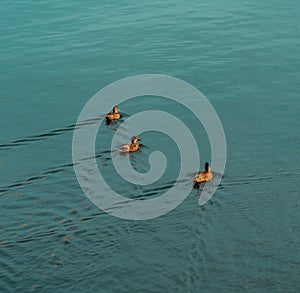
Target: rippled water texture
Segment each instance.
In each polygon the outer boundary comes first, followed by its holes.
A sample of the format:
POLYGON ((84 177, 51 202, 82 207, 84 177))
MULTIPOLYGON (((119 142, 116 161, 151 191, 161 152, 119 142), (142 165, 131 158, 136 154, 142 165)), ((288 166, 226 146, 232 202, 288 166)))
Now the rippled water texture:
MULTIPOLYGON (((52 291, 115 292, 229 292, 260 291, 297 292, 300 288, 299 274, 300 270, 299 162, 300 58, 300 2, 295 0, 237 1, 109 1, 79 0, 15 1, 2 0, 0 8, 0 56, 1 60, 0 75, 1 84, 0 99, 0 206, 1 212, 0 235, 0 291, 52 291), (165 216, 147 221, 130 221, 118 219, 96 208, 87 198, 77 182, 72 163, 72 135, 77 118, 83 106, 98 90, 115 81, 128 76, 146 73, 168 74, 184 80, 198 88, 211 102, 222 121, 227 140, 228 153, 225 173, 221 185, 211 200, 204 207, 199 207, 197 191, 191 193, 180 206, 165 216)), ((166 136, 151 131, 141 136, 143 145, 141 151, 130 159, 140 173, 149 170, 148 156, 154 150, 166 151, 170 171, 156 183, 148 187, 128 185, 116 178, 112 165, 109 147, 115 126, 102 127, 96 142, 97 163, 103 170, 108 181, 126 196, 145 199, 159 196, 172 185, 177 176, 180 160, 176 144, 166 136), (104 147, 97 147, 100 140, 104 141, 104 147)), ((130 116, 144 109, 167 109, 188 124, 195 134, 200 151, 202 164, 211 157, 207 135, 187 110, 177 105, 169 105, 164 99, 144 97, 138 101, 126 102, 120 105, 121 111, 130 116)), ((106 109, 99 109, 99 115, 105 114, 106 109)))

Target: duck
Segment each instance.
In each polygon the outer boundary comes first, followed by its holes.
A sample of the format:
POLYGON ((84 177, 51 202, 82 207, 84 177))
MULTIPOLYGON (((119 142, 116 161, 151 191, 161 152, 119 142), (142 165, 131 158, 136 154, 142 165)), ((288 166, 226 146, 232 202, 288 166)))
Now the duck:
POLYGON ((106 117, 106 123, 109 124, 114 120, 117 120, 121 118, 121 116, 119 112, 117 111, 119 111, 119 107, 117 105, 113 107, 112 111, 107 114, 106 117))
POLYGON ((211 172, 211 168, 208 162, 206 162, 205 165, 205 171, 201 171, 193 178, 194 182, 194 187, 198 189, 200 184, 210 181, 213 179, 213 173, 211 172))
POLYGON ((122 153, 137 152, 139 149, 139 145, 138 141, 140 141, 140 140, 137 136, 133 136, 131 139, 131 143, 130 144, 126 144, 121 146, 120 151, 122 153))

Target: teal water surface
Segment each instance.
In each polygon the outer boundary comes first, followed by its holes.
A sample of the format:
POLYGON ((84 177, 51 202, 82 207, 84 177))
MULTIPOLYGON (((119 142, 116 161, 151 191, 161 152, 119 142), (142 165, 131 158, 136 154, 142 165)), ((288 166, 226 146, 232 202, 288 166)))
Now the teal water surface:
MULTIPOLYGON (((240 292, 244 291, 275 292, 297 292, 300 288, 300 229, 299 168, 300 142, 299 136, 300 84, 300 2, 272 0, 260 1, 142 1, 130 0, 125 2, 88 0, 4 1, 0 5, 0 48, 1 68, 0 117, 1 125, 0 148, 0 206, 2 219, 0 226, 0 291, 85 292, 240 292), (72 162, 72 135, 77 117, 86 103, 98 90, 115 81, 129 76, 148 73, 163 74, 177 77, 197 87, 210 101, 221 119, 226 136, 228 149, 226 170, 221 185, 211 200, 204 207, 198 207, 198 195, 193 191, 181 205, 167 215, 148 221, 129 221, 116 218, 95 207, 84 194, 76 179, 72 162)), ((142 136, 145 147, 133 158, 142 173, 149 169, 148 156, 155 149, 166 151, 170 170, 160 181, 146 189, 124 184, 115 178, 109 154, 97 148, 98 164, 104 166, 106 177, 116 189, 144 198, 158 196, 171 186, 180 165, 178 150, 172 139, 150 131, 142 136)), ((188 123, 192 130, 198 126, 185 110, 175 105, 169 105, 162 99, 146 99, 124 103, 121 108, 128 116, 150 107, 169 110, 188 123)), ((199 129, 197 140, 203 160, 210 160, 210 151, 206 133, 199 129)), ((112 128, 104 128, 103 138, 111 139, 113 132, 112 128)))

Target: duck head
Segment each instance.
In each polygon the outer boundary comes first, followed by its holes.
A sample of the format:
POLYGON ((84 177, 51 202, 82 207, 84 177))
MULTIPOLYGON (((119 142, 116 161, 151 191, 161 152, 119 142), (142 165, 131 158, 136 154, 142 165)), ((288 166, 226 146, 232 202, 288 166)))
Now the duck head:
POLYGON ((113 113, 118 113, 119 108, 118 107, 117 105, 113 107, 113 113))
POLYGON ((136 142, 137 144, 139 140, 140 142, 140 140, 137 136, 133 136, 131 140, 131 142, 135 144, 136 142))
POLYGON ((211 172, 211 170, 210 166, 208 162, 206 162, 205 165, 205 171, 207 172, 211 172))

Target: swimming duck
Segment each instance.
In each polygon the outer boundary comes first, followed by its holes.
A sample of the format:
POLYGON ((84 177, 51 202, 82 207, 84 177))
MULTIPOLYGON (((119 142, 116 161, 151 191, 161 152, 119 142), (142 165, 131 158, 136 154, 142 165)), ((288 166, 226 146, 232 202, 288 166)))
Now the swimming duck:
POLYGON ((140 140, 137 136, 133 136, 131 140, 131 143, 129 144, 122 145, 120 149, 120 152, 123 153, 135 152, 139 150, 139 145, 138 141, 140 140))
POLYGON ((114 106, 111 112, 109 112, 106 116, 106 120, 107 124, 110 124, 113 120, 117 120, 121 118, 121 116, 119 112, 117 111, 119 110, 118 106, 114 106))
POLYGON ((213 178, 213 172, 212 174, 210 166, 208 162, 206 162, 205 165, 205 171, 201 171, 193 178, 194 180, 194 186, 195 188, 199 188, 199 185, 202 183, 206 183, 204 182, 211 181, 213 178))

